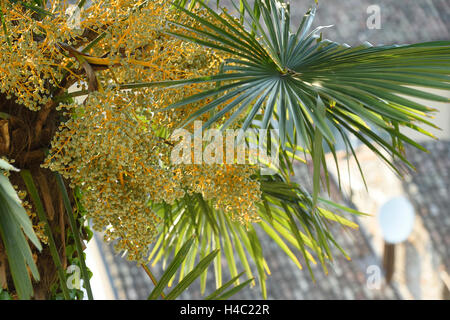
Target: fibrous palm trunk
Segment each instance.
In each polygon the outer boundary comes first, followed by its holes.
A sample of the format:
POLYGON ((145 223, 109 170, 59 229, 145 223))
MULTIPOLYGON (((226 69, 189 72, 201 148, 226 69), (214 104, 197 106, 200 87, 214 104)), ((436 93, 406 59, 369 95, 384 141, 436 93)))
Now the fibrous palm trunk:
MULTIPOLYGON (((0 156, 15 160, 14 166, 20 169, 29 169, 36 185, 48 219, 64 270, 67 266, 67 260, 65 254, 65 249, 67 241, 67 232, 69 227, 60 191, 59 191, 54 173, 40 166, 45 157, 45 150, 49 145, 52 137, 58 125, 58 114, 53 108, 43 117, 41 111, 35 112, 15 103, 13 99, 7 99, 5 95, 0 94, 0 144, 0 156)), ((40 275, 40 282, 33 282, 35 299, 47 299, 52 297, 52 286, 58 283, 57 272, 48 247, 44 245, 40 253, 32 246, 33 253, 40 275)), ((0 284, 11 293, 14 293, 14 288, 3 246, 0 239, 0 284)), ((20 174, 13 172, 10 177, 11 183, 19 190, 27 191, 20 174)), ((27 195, 25 199, 31 206, 31 211, 35 213, 31 199, 27 195)), ((36 215, 32 219, 34 224, 40 223, 36 215)))

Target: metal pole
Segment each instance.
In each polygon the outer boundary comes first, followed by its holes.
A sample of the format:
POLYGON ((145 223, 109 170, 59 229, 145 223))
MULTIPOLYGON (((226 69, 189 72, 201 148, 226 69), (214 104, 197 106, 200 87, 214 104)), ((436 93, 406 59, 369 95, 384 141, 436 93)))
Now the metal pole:
POLYGON ((385 277, 387 285, 391 282, 395 267, 395 245, 386 242, 385 241, 384 246, 383 266, 385 273, 385 277))

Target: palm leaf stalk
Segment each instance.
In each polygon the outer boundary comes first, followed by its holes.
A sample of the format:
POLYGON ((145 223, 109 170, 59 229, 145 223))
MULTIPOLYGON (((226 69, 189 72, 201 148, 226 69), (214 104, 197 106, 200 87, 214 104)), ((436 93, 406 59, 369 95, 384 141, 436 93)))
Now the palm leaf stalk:
POLYGON ((76 249, 79 257, 81 273, 82 273, 84 287, 86 288, 87 294, 89 300, 93 300, 93 295, 92 290, 90 284, 89 275, 84 256, 81 237, 80 236, 80 232, 77 226, 68 194, 62 177, 59 173, 55 173, 56 178, 60 191, 62 195, 63 203, 67 214, 70 227, 74 238, 75 244, 76 249))
POLYGON ((32 199, 35 205, 38 216, 40 221, 44 223, 45 233, 48 239, 49 249, 58 274, 61 289, 65 300, 70 300, 70 295, 66 283, 67 279, 65 273, 55 242, 53 234, 42 203, 37 189, 32 176, 29 170, 22 170, 21 175, 26 185, 32 199))

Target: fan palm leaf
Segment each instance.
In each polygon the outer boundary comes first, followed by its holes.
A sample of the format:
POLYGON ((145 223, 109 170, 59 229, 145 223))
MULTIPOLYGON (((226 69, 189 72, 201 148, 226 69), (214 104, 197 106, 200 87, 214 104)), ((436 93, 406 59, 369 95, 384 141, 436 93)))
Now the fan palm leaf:
POLYGON ((221 109, 205 123, 204 128, 227 116, 229 120, 220 128, 224 129, 235 121, 240 121, 244 130, 256 124, 262 128, 276 127, 279 131, 283 147, 288 138, 301 144, 311 153, 315 150, 324 153, 318 146, 322 141, 334 149, 336 131, 346 139, 352 134, 385 160, 396 171, 393 162, 382 154, 380 148, 410 165, 401 152, 403 143, 420 146, 399 131, 402 126, 430 135, 421 125, 433 126, 426 118, 434 109, 413 100, 418 98, 447 103, 449 98, 428 92, 429 88, 446 90, 450 89, 450 42, 442 41, 408 45, 373 46, 368 43, 355 47, 322 39, 321 27, 310 31, 316 10, 312 9, 306 13, 298 29, 294 32, 290 32, 290 17, 289 4, 283 1, 269 0, 256 0, 255 5, 260 9, 257 16, 246 0, 242 0, 247 24, 255 26, 249 31, 225 11, 220 16, 204 3, 199 2, 207 14, 214 19, 214 24, 203 15, 178 7, 182 11, 194 19, 201 27, 170 21, 175 30, 167 32, 177 37, 231 54, 233 57, 225 61, 221 73, 205 77, 180 81, 175 83, 223 82, 216 88, 199 93, 170 105, 167 109, 177 108, 212 97, 217 97, 186 119, 185 124, 214 109, 221 109), (262 114, 262 121, 253 121, 262 114))

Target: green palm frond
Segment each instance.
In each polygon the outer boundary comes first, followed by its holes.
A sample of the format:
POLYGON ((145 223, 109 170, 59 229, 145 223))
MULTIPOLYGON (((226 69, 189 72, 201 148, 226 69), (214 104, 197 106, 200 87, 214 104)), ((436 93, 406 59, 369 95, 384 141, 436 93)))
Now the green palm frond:
MULTIPOLYGON (((328 229, 329 222, 336 222, 346 227, 357 228, 355 223, 323 208, 313 209, 313 198, 297 184, 287 181, 280 175, 258 177, 261 182, 262 200, 258 207, 261 221, 253 225, 245 226, 238 222, 233 221, 231 215, 215 209, 211 201, 207 201, 199 194, 187 195, 172 206, 165 204, 153 204, 152 208, 164 221, 161 232, 149 256, 149 262, 155 264, 162 261, 164 266, 172 253, 180 252, 183 244, 195 234, 194 246, 189 259, 183 262, 178 281, 182 281, 185 274, 191 271, 196 258, 202 259, 218 248, 224 256, 218 255, 214 261, 214 276, 217 288, 221 286, 223 276, 221 259, 225 258, 231 277, 237 277, 239 267, 244 269, 248 278, 254 278, 256 273, 263 296, 266 297, 266 278, 270 270, 264 255, 260 236, 264 234, 271 238, 288 257, 301 269, 306 265, 314 279, 311 265, 319 262, 326 272, 327 261, 333 259, 331 249, 333 245, 347 257, 346 253, 338 245, 328 229)), ((201 274, 201 289, 203 294, 205 288, 208 269, 201 274)), ((343 207, 324 199, 323 203, 343 209, 343 207)), ((173 275, 170 283, 177 281, 173 275)), ((356 215, 361 213, 353 211, 356 215)))
POLYGON ((84 287, 86 288, 87 294, 89 300, 93 300, 93 295, 90 283, 90 278, 86 262, 85 254, 83 252, 82 241, 78 227, 76 222, 68 193, 62 177, 59 173, 55 173, 56 178, 59 190, 61 193, 63 202, 67 215, 70 228, 71 229, 79 259, 81 272, 82 274, 84 287))
MULTIPOLYGON (((166 295, 163 290, 173 281, 171 281, 178 271, 182 275, 183 274, 186 261, 195 261, 195 253, 192 260, 192 252, 196 249, 193 247, 194 239, 191 235, 178 251, 161 277, 159 281, 156 280, 149 268, 145 265, 142 266, 150 277, 155 286, 154 288, 148 297, 148 299, 155 300, 160 296, 165 300, 171 300, 175 299, 183 292, 193 284, 193 282, 203 275, 219 253, 218 249, 209 252, 207 256, 203 257, 195 266, 192 265, 189 271, 184 277, 180 276, 180 282, 166 295)), ((250 279, 229 289, 245 273, 240 273, 208 296, 205 300, 218 299, 226 299, 240 291, 252 281, 252 279, 250 279)))
MULTIPOLYGON (((279 129, 283 145, 289 138, 302 145, 311 153, 323 142, 333 150, 337 132, 347 141, 351 133, 376 153, 397 171, 392 161, 381 152, 380 148, 410 165, 401 152, 403 143, 421 147, 399 131, 401 127, 407 127, 431 136, 421 125, 433 126, 425 117, 434 110, 411 99, 421 98, 433 101, 448 102, 448 98, 427 92, 428 88, 448 90, 450 86, 450 42, 445 41, 408 45, 395 45, 374 47, 367 43, 354 48, 323 39, 320 32, 324 27, 310 31, 316 9, 308 11, 296 32, 290 32, 290 19, 289 4, 274 0, 257 0, 259 11, 257 16, 246 0, 242 0, 246 15, 247 25, 253 25, 254 29, 248 30, 225 11, 220 15, 204 4, 199 2, 207 14, 197 14, 178 6, 178 9, 193 18, 201 27, 195 27, 174 21, 170 22, 174 30, 167 33, 185 40, 228 53, 234 57, 226 60, 221 73, 207 77, 185 80, 184 83, 222 82, 221 86, 194 95, 171 105, 167 109, 177 108, 212 97, 217 97, 186 119, 187 124, 213 109, 221 109, 204 124, 205 128, 227 115, 229 120, 220 128, 224 128, 239 120, 244 130, 255 123, 257 116, 262 117, 257 125, 262 128, 274 127, 279 129), (207 19, 208 14, 214 22, 207 19)), ((322 158, 323 150, 319 150, 318 159, 322 158)))
POLYGON ((4 171, 20 171, 1 158, 0 161, 0 239, 2 240, 6 253, 12 277, 16 291, 20 299, 30 299, 33 295, 33 288, 30 273, 37 282, 40 278, 38 269, 34 261, 31 249, 28 240, 40 251, 42 248, 41 244, 35 233, 30 219, 16 191, 4 171))

